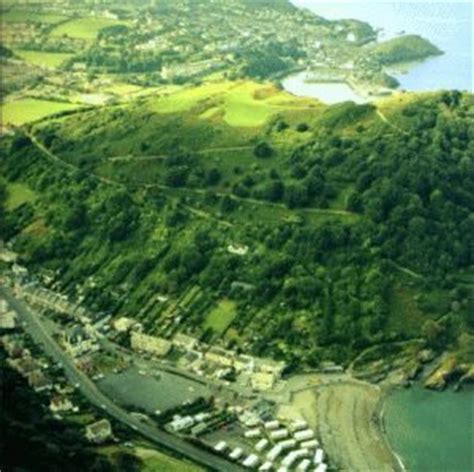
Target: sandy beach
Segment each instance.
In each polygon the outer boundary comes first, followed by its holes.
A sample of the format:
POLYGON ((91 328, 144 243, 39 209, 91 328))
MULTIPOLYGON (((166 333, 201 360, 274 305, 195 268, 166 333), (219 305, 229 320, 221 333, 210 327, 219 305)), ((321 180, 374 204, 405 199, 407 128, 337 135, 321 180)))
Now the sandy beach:
POLYGON ((287 398, 279 410, 279 414, 286 417, 303 417, 316 431, 328 456, 331 463, 341 470, 355 472, 365 472, 374 471, 379 472, 403 470, 403 466, 389 446, 386 440, 381 419, 381 407, 383 403, 383 391, 377 386, 355 380, 345 375, 337 376, 313 374, 290 380, 285 393, 287 398))

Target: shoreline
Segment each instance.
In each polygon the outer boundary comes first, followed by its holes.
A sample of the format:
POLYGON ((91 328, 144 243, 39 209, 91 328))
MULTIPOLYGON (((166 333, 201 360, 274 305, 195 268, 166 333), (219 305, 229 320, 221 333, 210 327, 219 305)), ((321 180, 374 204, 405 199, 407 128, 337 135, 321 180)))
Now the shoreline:
POLYGON ((295 96, 312 98, 329 105, 340 103, 344 101, 354 101, 355 103, 362 104, 373 102, 377 100, 389 97, 401 89, 397 88, 393 89, 375 86, 374 87, 358 85, 352 80, 345 78, 330 80, 317 80, 308 78, 308 74, 312 71, 309 69, 305 69, 294 73, 286 75, 281 81, 282 86, 285 91, 295 96), (297 78, 302 75, 301 82, 303 86, 345 86, 353 94, 354 98, 350 99, 335 101, 324 97, 324 94, 319 95, 311 92, 306 93, 302 92, 297 92, 288 89, 284 84, 287 79, 297 78))
POLYGON ((380 402, 378 414, 380 423, 380 434, 382 435, 387 446, 398 463, 400 472, 407 472, 407 468, 400 454, 396 452, 395 447, 391 443, 388 436, 386 428, 385 417, 385 408, 387 399, 390 394, 400 386, 396 385, 389 385, 391 386, 386 386, 382 389, 382 393, 379 402, 380 402))
POLYGON ((304 418, 315 431, 332 464, 342 471, 365 472, 370 470, 406 472, 406 467, 400 455, 395 451, 386 434, 384 416, 386 398, 394 387, 370 384, 353 378, 348 375, 311 374, 291 380, 294 388, 289 387, 284 399, 280 398, 279 416, 287 418, 304 418))

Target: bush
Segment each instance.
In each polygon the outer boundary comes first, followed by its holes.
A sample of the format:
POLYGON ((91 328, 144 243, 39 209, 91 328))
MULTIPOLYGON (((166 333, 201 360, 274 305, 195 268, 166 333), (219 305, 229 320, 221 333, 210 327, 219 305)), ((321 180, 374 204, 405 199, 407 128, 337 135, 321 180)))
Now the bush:
POLYGON ((258 143, 255 147, 254 151, 254 155, 259 158, 268 158, 272 156, 273 154, 273 150, 269 144, 263 141, 258 143))

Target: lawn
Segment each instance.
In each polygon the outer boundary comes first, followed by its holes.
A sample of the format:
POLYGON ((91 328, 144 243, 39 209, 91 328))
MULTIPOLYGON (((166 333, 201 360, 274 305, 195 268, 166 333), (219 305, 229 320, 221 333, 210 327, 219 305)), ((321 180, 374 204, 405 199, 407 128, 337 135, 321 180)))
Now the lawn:
POLYGON ((223 334, 232 322, 236 315, 235 307, 235 303, 232 301, 224 299, 225 300, 221 300, 215 308, 207 314, 206 318, 203 324, 203 329, 211 328, 215 332, 219 334, 223 334))
POLYGON ((56 68, 73 56, 73 54, 63 53, 52 53, 39 51, 19 50, 14 50, 15 54, 22 59, 32 64, 43 67, 49 67, 56 68))
POLYGON ((196 465, 168 456, 160 452, 154 450, 142 448, 136 448, 135 451, 136 455, 142 459, 143 463, 142 472, 196 472, 200 472, 203 470, 196 465))
POLYGON ((67 35, 70 37, 88 40, 94 40, 101 29, 107 27, 122 24, 126 24, 126 22, 103 18, 81 18, 69 21, 60 25, 51 32, 51 36, 60 36, 67 35))
POLYGON ((2 124, 19 126, 29 122, 35 121, 55 113, 66 110, 71 110, 77 108, 79 105, 68 103, 29 98, 25 98, 17 101, 8 102, 0 106, 0 111, 2 118, 2 124))
POLYGON ((267 84, 263 84, 247 81, 239 82, 217 82, 207 83, 198 87, 179 89, 166 96, 158 98, 152 105, 152 110, 159 113, 172 113, 186 111, 200 104, 204 107, 199 117, 206 119, 212 118, 219 114, 223 114, 223 118, 226 123, 234 127, 257 127, 263 125, 268 118, 272 115, 290 110, 307 109, 310 104, 307 99, 294 97, 287 93, 267 84))
POLYGON ((27 185, 19 183, 12 183, 8 185, 8 189, 7 210, 13 210, 23 204, 23 203, 32 202, 36 199, 36 195, 27 185))

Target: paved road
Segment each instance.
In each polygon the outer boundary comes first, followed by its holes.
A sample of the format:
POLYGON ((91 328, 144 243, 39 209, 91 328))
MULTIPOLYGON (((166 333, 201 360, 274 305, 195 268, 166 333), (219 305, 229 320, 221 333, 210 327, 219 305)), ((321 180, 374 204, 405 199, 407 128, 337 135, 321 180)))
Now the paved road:
POLYGON ((0 287, 0 295, 5 298, 18 315, 20 319, 26 323, 24 328, 49 356, 61 363, 65 373, 72 383, 76 384, 86 398, 93 404, 102 409, 107 414, 138 432, 151 441, 167 449, 182 455, 212 470, 227 472, 237 472, 243 470, 240 466, 236 465, 195 446, 177 437, 167 433, 157 428, 143 423, 129 414, 126 410, 118 406, 102 393, 86 375, 76 367, 72 360, 61 348, 44 327, 40 315, 31 311, 25 304, 14 297, 10 290, 0 287))

